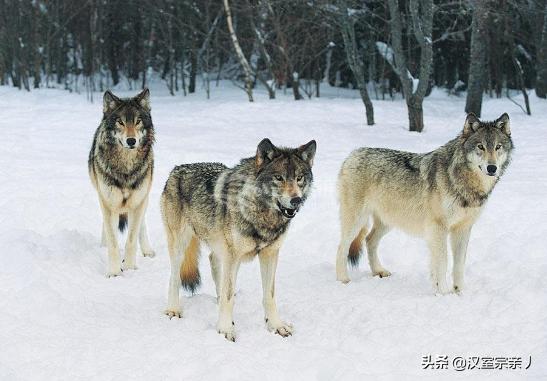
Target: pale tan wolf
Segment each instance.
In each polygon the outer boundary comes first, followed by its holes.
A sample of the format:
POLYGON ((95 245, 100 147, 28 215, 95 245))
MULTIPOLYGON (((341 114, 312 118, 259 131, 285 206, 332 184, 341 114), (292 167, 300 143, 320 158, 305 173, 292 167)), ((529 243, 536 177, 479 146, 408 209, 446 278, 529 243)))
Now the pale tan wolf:
POLYGON ((441 147, 429 153, 420 154, 377 148, 361 148, 354 151, 344 162, 339 174, 339 186, 341 237, 336 263, 337 280, 348 283, 347 259, 354 265, 358 264, 362 246, 365 240, 369 264, 373 275, 384 277, 391 275, 380 263, 377 252, 380 239, 393 227, 426 239, 431 253, 431 275, 436 292, 443 294, 451 291, 446 280, 447 266, 447 237, 449 236, 454 261, 452 290, 459 292, 463 289, 465 259, 471 228, 479 216, 491 192, 509 164, 513 145, 511 138, 509 116, 504 114, 493 122, 480 121, 474 114, 468 114, 461 134, 441 147), (366 226, 370 218, 373 222, 370 232, 366 226))
POLYGON ((150 111, 150 91, 146 89, 132 99, 120 99, 109 91, 105 92, 103 100, 103 118, 95 133, 92 146, 89 155, 88 166, 90 178, 98 194, 100 207, 103 215, 102 244, 108 247, 107 277, 116 276, 126 269, 136 269, 136 257, 137 235, 144 256, 153 257, 155 254, 148 240, 144 217, 152 180, 154 160, 153 155, 154 131, 150 111), (118 247, 116 227, 123 231, 128 222, 129 226, 124 259, 122 264, 118 247))
POLYGON ((171 265, 168 299, 167 315, 181 317, 179 290, 182 285, 193 292, 200 282, 198 263, 200 243, 205 242, 212 252, 209 257, 219 304, 218 332, 228 340, 235 341, 235 333, 233 319, 234 292, 238 269, 242 261, 259 257, 263 287, 263 303, 267 328, 284 337, 292 334, 293 327, 279 318, 275 298, 275 275, 279 251, 284 239, 290 222, 303 204, 311 189, 313 178, 311 169, 317 145, 314 140, 296 149, 275 147, 267 138, 259 143, 255 156, 243 160, 235 167, 229 168, 219 163, 202 163, 181 165, 174 168, 167 181, 161 199, 161 208, 167 236, 171 265))

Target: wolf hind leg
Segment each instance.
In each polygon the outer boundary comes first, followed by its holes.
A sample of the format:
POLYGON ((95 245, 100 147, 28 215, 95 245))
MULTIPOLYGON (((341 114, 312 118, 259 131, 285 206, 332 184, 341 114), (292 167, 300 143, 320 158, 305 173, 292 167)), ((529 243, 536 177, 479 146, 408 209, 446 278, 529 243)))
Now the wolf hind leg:
POLYGON ((193 236, 190 226, 181 227, 171 226, 166 228, 167 232, 168 246, 171 268, 168 295, 168 305, 165 314, 171 318, 174 317, 182 317, 182 310, 179 295, 179 291, 182 285, 182 280, 180 274, 185 252, 193 236))
POLYGON ((104 220, 102 225, 101 232, 101 247, 107 247, 107 240, 106 236, 104 220))
POLYGON ((217 258, 215 257, 215 253, 211 252, 209 255, 210 264, 211 268, 211 274, 215 284, 217 299, 217 303, 220 296, 220 271, 221 271, 219 262, 217 258))
POLYGON ((427 239, 431 257, 431 277, 436 293, 443 295, 450 292, 446 278, 448 265, 447 250, 447 230, 443 227, 437 224, 435 224, 428 233, 427 239))
POLYGON ((381 278, 390 276, 391 274, 388 270, 383 267, 379 259, 377 252, 378 247, 380 241, 383 236, 389 232, 390 228, 382 222, 380 218, 376 214, 373 218, 373 225, 371 230, 367 236, 366 239, 367 254, 370 268, 373 276, 378 276, 381 278))
POLYGON ((171 265, 170 278, 168 292, 168 305, 164 313, 170 317, 181 317, 182 313, 179 295, 179 291, 182 284, 181 273, 181 267, 183 262, 186 249, 194 235, 193 230, 184 217, 180 205, 176 205, 166 192, 161 195, 160 206, 162 217, 167 239, 169 256, 171 265))
POLYGON ((351 243, 349 248, 348 257, 351 266, 356 267, 359 265, 359 262, 362 255, 363 243, 367 234, 368 230, 366 225, 361 228, 361 229, 355 238, 351 243))
POLYGON ((355 240, 359 239, 358 235, 367 221, 368 217, 367 213, 360 208, 351 208, 343 206, 341 202, 340 220, 341 218, 341 236, 336 259, 336 270, 337 280, 343 283, 347 283, 351 280, 348 275, 348 256, 354 255, 351 258, 351 263, 357 263, 358 259, 355 255, 360 255, 360 251, 354 252, 350 252, 350 248, 355 240))

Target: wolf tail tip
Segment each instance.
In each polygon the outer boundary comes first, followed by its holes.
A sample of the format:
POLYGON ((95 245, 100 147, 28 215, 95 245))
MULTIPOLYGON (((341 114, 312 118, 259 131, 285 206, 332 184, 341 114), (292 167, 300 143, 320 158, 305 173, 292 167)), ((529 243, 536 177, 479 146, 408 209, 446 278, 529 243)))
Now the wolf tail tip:
POLYGON ((361 251, 352 251, 350 250, 348 254, 348 258, 349 264, 353 267, 358 267, 360 260, 361 255, 361 251))
POLYGON ((182 265, 180 269, 180 275, 181 281, 183 288, 189 291, 193 294, 196 291, 200 284, 201 280, 198 263, 199 259, 199 253, 200 243, 196 236, 193 236, 190 241, 185 253, 184 259, 182 265))
POLYGON ((119 216, 118 227, 119 231, 123 233, 124 232, 126 228, 128 223, 127 214, 120 214, 119 216))
POLYGON ((188 291, 194 294, 195 292, 199 287, 201 283, 201 279, 199 271, 198 273, 196 273, 194 277, 190 278, 185 278, 181 279, 181 283, 183 288, 188 291))

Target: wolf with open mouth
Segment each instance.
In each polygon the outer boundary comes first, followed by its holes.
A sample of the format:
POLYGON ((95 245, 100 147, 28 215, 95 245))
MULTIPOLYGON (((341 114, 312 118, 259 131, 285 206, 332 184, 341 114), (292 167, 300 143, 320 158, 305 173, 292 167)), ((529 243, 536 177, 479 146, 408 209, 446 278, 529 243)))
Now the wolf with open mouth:
POLYGON ((174 168, 168 179, 161 197, 161 209, 168 240, 168 245, 171 263, 167 315, 181 317, 179 290, 181 285, 193 292, 200 283, 198 264, 200 242, 205 243, 211 251, 209 257, 219 303, 219 316, 217 330, 229 340, 235 341, 235 332, 232 318, 236 277, 240 262, 259 256, 264 294, 263 299, 267 328, 284 337, 292 334, 292 325, 281 320, 278 314, 275 299, 275 275, 279 251, 285 236, 290 222, 296 215, 310 193, 313 179, 312 168, 316 147, 314 140, 297 148, 282 148, 274 146, 268 138, 259 143, 255 156, 244 159, 232 169, 220 163, 201 163, 181 165, 174 168))

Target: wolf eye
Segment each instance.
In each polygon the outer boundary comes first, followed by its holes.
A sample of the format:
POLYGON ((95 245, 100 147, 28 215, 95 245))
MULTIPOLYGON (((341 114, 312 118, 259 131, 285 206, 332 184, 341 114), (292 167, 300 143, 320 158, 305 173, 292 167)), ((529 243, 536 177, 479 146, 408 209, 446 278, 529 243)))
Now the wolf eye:
POLYGON ((283 181, 283 176, 279 175, 276 175, 274 176, 277 181, 283 181))
POLYGON ((297 182, 298 182, 302 181, 303 177, 304 176, 300 175, 296 178, 297 182))
POLYGON ((142 119, 141 118, 137 118, 136 123, 137 124, 138 124, 142 123, 142 119))
POLYGON ((502 146, 501 144, 497 144, 495 148, 495 150, 499 150, 502 146))
POLYGON ((477 146, 479 149, 484 151, 485 149, 485 148, 482 144, 478 144, 477 146))
POLYGON ((122 120, 120 119, 122 118, 118 118, 116 119, 116 123, 117 123, 123 126, 124 124, 122 120))

